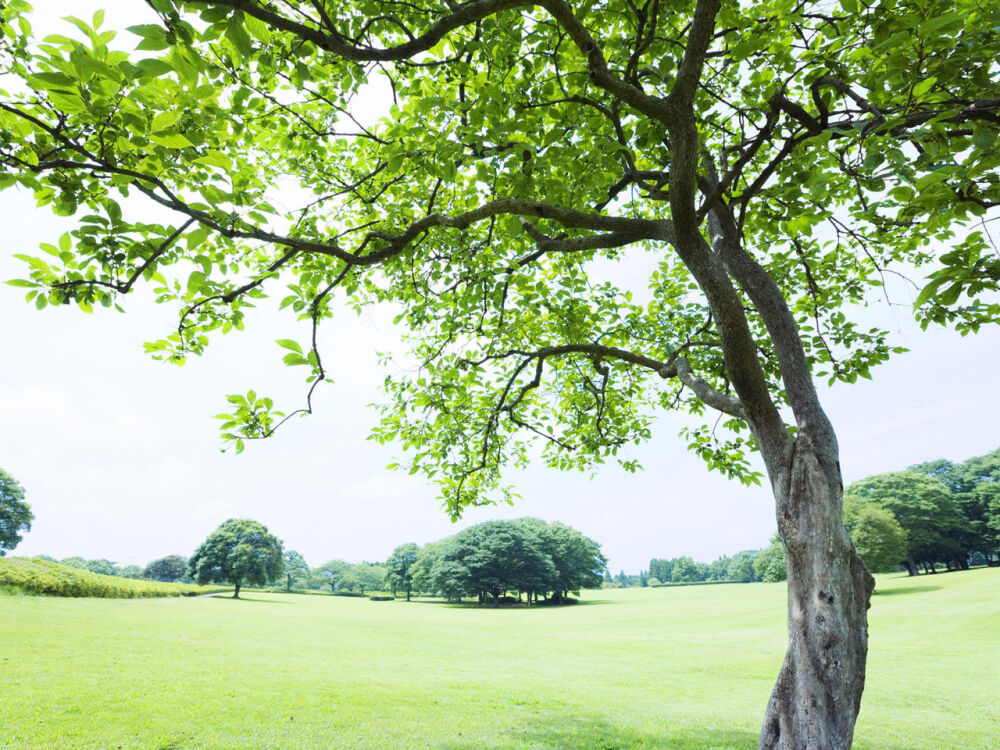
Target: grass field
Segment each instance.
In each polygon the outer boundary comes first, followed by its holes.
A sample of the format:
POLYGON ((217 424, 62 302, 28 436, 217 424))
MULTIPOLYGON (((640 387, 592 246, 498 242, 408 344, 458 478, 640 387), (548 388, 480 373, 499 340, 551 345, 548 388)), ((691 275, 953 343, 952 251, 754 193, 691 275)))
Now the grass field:
MULTIPOLYGON (((784 648, 784 584, 751 584, 590 592, 581 606, 500 610, 334 597, 252 594, 241 600, 226 598, 115 600, 0 596, 0 748, 288 748, 481 750, 514 748, 590 750, 755 748, 757 730, 784 648)), ((1000 568, 916 578, 881 577, 870 615, 871 645, 868 680, 855 747, 864 750, 982 750, 1000 748, 1000 568)))

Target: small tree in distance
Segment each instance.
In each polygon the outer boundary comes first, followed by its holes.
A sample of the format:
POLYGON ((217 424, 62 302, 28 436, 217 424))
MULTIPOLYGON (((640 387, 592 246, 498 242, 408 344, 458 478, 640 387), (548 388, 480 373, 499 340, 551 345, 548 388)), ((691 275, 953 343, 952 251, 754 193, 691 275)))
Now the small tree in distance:
POLYGON ((189 573, 199 584, 216 583, 230 583, 234 585, 234 598, 238 598, 242 584, 263 585, 278 578, 283 570, 282 543, 260 523, 249 519, 229 519, 213 532, 195 552, 188 564, 189 573))
POLYGON ((309 568, 303 556, 298 551, 290 550, 284 553, 284 570, 286 578, 286 591, 290 592, 294 582, 304 579, 309 573, 309 568))
POLYGON ((21 541, 21 532, 30 530, 33 516, 28 505, 24 501, 24 491, 20 484, 10 475, 0 468, 0 556, 6 555, 6 551, 14 549, 21 541))
POLYGON ((406 601, 410 601, 413 584, 413 566, 416 561, 419 548, 415 543, 406 543, 395 548, 392 553, 386 561, 386 583, 390 588, 394 596, 398 589, 404 590, 406 594, 406 601))
POLYGON ((188 569, 188 559, 179 555, 170 555, 150 562, 143 571, 143 577, 147 579, 165 582, 173 582, 185 576, 188 569))

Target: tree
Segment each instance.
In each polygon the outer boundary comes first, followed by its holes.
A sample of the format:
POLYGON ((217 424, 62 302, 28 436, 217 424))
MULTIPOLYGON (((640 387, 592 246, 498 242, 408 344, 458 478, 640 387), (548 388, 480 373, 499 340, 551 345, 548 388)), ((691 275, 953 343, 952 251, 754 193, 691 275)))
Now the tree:
POLYGON ((770 546, 760 551, 754 560, 754 569, 757 576, 764 582, 779 582, 787 579, 787 566, 785 558, 783 545, 779 533, 772 537, 770 546))
MULTIPOLYGON (((580 589, 596 589, 601 587, 607 560, 600 550, 600 545, 577 530, 558 522, 549 523, 533 518, 523 518, 515 521, 529 533, 537 537, 541 551, 550 558, 556 570, 556 575, 552 582, 552 598, 557 605, 573 593, 579 595, 580 589)), ((645 580, 645 573, 640 573, 640 579, 645 580)))
POLYGON ((674 559, 671 574, 671 582, 696 582, 700 580, 697 566, 693 558, 687 556, 683 556, 674 559))
POLYGON ((0 556, 6 555, 6 551, 13 550, 20 542, 22 538, 21 533, 29 531, 34 518, 29 506, 24 501, 24 491, 22 487, 15 479, 2 469, 0 469, 0 556))
POLYGON ((923 565, 926 572, 934 572, 936 562, 966 557, 968 551, 960 540, 966 524, 955 504, 948 487, 939 479, 915 471, 905 471, 877 475, 852 483, 845 491, 846 497, 866 501, 874 501, 890 511, 905 531, 907 539, 906 558, 902 561, 911 575, 918 575, 918 565, 923 565))
POLYGON ((971 549, 983 552, 988 561, 995 555, 1000 559, 1000 449, 983 456, 971 458, 961 464, 957 464, 941 459, 910 467, 914 471, 922 472, 941 480, 951 491, 956 504, 967 523, 963 536, 964 543, 971 549))
POLYGON ((234 598, 238 598, 241 586, 245 584, 262 586, 278 578, 283 570, 282 543, 259 522, 247 519, 230 519, 225 522, 202 543, 190 559, 188 565, 189 575, 202 585, 212 582, 234 584, 234 598))
POLYGON ((410 601, 414 575, 413 566, 417 559, 419 548, 415 543, 408 543, 396 547, 386 561, 386 582, 395 597, 396 590, 401 589, 406 592, 406 601, 410 601))
POLYGON ((351 566, 347 562, 338 559, 329 561, 310 572, 310 577, 318 586, 329 585, 332 593, 336 591, 341 578, 351 566))
POLYGON ((293 583, 305 579, 309 573, 309 568, 304 558, 299 552, 293 550, 289 550, 284 553, 284 571, 286 578, 286 591, 290 592, 292 588, 293 583))
MULTIPOLYGON (((113 39, 77 19, 78 36, 31 44, 24 0, 4 5, 0 69, 16 80, 0 98, 0 187, 19 184, 60 215, 79 215, 77 227, 29 261, 27 278, 17 281, 34 304, 109 305, 142 282, 182 311, 177 329, 149 350, 173 362, 203 352, 212 334, 242 327, 245 310, 277 286, 287 285, 280 304, 311 326, 307 346, 282 338, 286 362, 309 373, 304 413, 326 375, 315 332, 341 296, 354 306, 389 301, 409 328, 418 371, 386 380, 388 403, 377 438, 413 447, 413 468, 439 480, 449 511, 510 495, 502 471, 535 455, 528 442, 543 441, 542 459, 555 468, 577 468, 614 458, 635 469, 624 448, 647 437, 658 408, 682 408, 707 419, 683 436, 710 467, 747 483, 760 481, 745 452, 759 450, 771 486, 788 565, 789 647, 764 718, 760 747, 849 747, 864 685, 871 578, 844 531, 837 437, 813 387, 813 377, 852 382, 892 354, 884 332, 859 325, 850 315, 889 271, 933 272, 916 300, 921 321, 952 323, 965 332, 1000 318, 1000 305, 976 299, 1000 287, 1000 270, 985 229, 965 230, 1000 204, 997 166, 999 5, 968 0, 844 0, 834 11, 788 0, 634 3, 623 0, 470 0, 464 3, 268 2, 261 0, 149 0, 160 21, 132 28, 142 51, 134 55, 108 48, 113 39), (366 80, 389 80, 395 102, 381 122, 366 126, 349 116, 351 101, 366 80), (294 181, 304 193, 299 210, 283 213, 268 198, 294 181), (628 260, 641 279, 636 289, 609 280, 608 265, 628 260), (162 208, 162 219, 136 220, 125 193, 162 208)), ((234 394, 222 431, 238 450, 288 419, 267 396, 234 394)))
POLYGON ((188 567, 188 559, 179 555, 170 555, 151 562, 147 565, 143 573, 143 577, 148 579, 166 582, 173 582, 184 577, 186 575, 188 567))
POLYGON ((732 557, 727 566, 726 575, 726 580, 745 583, 753 582, 759 580, 755 570, 755 560, 760 551, 754 550, 744 550, 732 557))
POLYGON ((852 542, 868 569, 873 572, 883 572, 892 570, 898 566, 903 565, 908 553, 906 532, 890 511, 875 501, 860 501, 851 497, 846 497, 844 505, 844 521, 852 542))
POLYGON ((348 568, 339 578, 336 588, 348 591, 360 591, 361 595, 365 594, 366 589, 371 590, 380 588, 384 585, 386 574, 385 568, 365 563, 361 563, 348 568))

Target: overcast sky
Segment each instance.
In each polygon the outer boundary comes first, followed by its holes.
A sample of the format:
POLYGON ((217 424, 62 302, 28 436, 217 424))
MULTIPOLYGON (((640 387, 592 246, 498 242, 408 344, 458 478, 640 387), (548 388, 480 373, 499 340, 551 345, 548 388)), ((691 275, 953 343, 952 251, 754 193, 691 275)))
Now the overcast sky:
MULTIPOLYGON (((298 373, 282 367, 274 339, 297 336, 285 317, 254 315, 249 331, 217 340, 206 356, 179 369, 147 358, 141 342, 159 337, 170 328, 171 315, 140 297, 126 300, 127 315, 101 309, 90 316, 70 307, 40 311, 24 303, 24 290, 0 285, 0 465, 23 484, 36 521, 14 554, 106 558, 122 564, 143 564, 166 554, 188 555, 218 524, 231 517, 256 518, 315 566, 329 559, 382 560, 401 542, 431 542, 474 522, 529 515, 573 525, 602 544, 612 570, 639 571, 653 557, 692 556, 701 561, 765 545, 774 530, 773 505, 767 486, 749 489, 708 473, 676 436, 683 423, 671 414, 658 421, 651 441, 636 453, 647 470, 633 476, 610 464, 593 478, 538 469, 511 476, 523 498, 516 506, 470 509, 456 527, 440 508, 436 488, 419 477, 383 470, 399 454, 365 439, 378 415, 365 405, 379 400, 377 385, 382 379, 374 352, 391 347, 396 335, 384 312, 358 317, 346 311, 327 327, 327 358, 336 384, 320 389, 317 415, 290 423, 273 440, 251 444, 241 456, 221 453, 215 414, 226 409, 225 394, 255 388, 289 404, 302 393, 298 373)), ((874 381, 822 390, 823 400, 838 431, 845 482, 939 457, 960 460, 998 448, 1000 332, 993 330, 963 339, 947 331, 920 332, 903 308, 874 312, 911 351, 876 371, 874 381)), ((40 242, 52 242, 71 225, 34 206, 30 195, 0 192, 0 280, 25 276, 13 253, 33 253, 40 242)), ((135 8, 139 2, 96 3, 77 0, 72 11, 87 18, 100 5, 135 8)))

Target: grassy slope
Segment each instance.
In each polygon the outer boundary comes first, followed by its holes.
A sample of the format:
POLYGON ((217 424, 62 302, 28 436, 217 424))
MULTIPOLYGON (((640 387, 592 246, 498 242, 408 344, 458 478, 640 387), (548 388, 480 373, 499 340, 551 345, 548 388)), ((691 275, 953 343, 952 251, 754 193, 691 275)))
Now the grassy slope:
POLYGON ((177 583, 169 583, 104 575, 46 560, 17 557, 2 557, 0 561, 0 589, 3 593, 52 595, 74 597, 133 598, 173 596, 191 596, 226 590, 224 586, 201 586, 177 583))
MULTIPOLYGON (((74 600, 0 596, 0 748, 421 748, 452 750, 535 748, 582 750, 685 748, 701 750, 755 747, 758 724, 784 650, 784 585, 756 584, 593 592, 588 605, 555 609, 483 610, 419 602, 376 603, 361 599, 251 594, 248 599, 74 600)), ((1000 732, 995 694, 1000 665, 999 569, 914 579, 881 578, 871 614, 872 656, 856 746, 863 750, 973 750, 994 747, 1000 732)))

